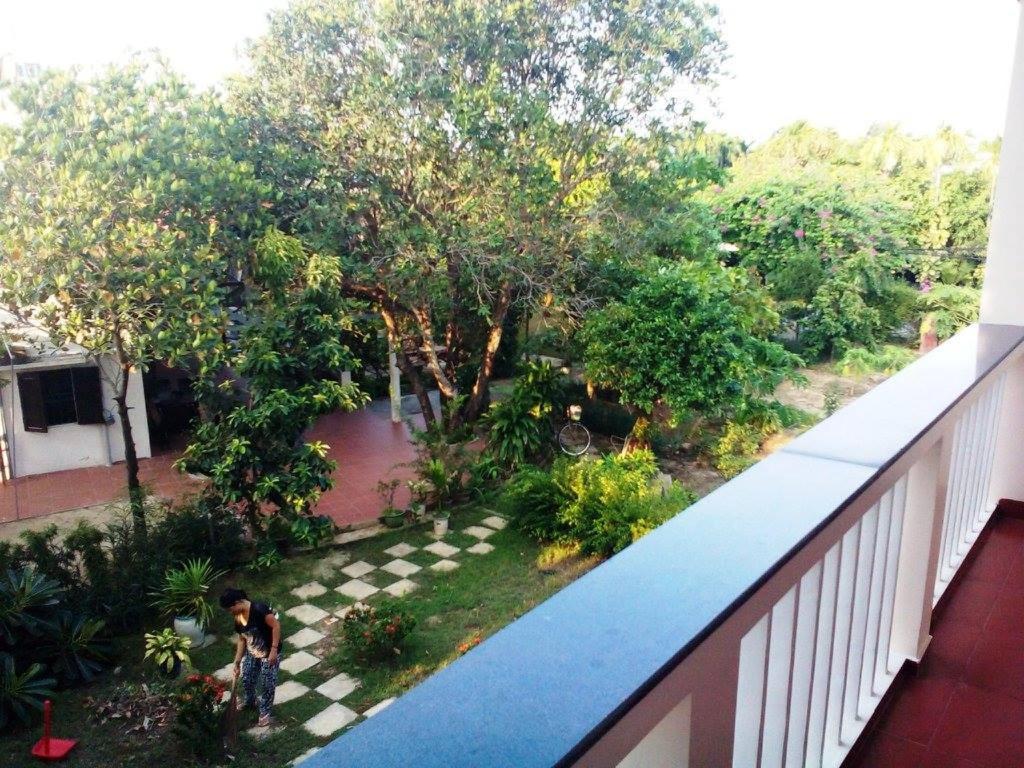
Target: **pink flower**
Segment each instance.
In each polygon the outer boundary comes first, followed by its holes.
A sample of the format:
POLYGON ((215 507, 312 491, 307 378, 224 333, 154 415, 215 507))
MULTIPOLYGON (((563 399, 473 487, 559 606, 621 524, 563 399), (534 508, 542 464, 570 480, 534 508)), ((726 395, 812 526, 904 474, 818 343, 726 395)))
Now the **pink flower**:
POLYGON ((825 209, 818 212, 819 217, 824 220, 832 218, 833 212, 830 210, 825 209))
POLYGON ((797 239, 802 240, 805 236, 805 232, 803 228, 799 228, 794 231, 794 235, 797 239))
POLYGON ((930 292, 932 288, 932 284, 930 280, 925 279, 920 282, 920 290, 922 293, 926 293, 930 292))

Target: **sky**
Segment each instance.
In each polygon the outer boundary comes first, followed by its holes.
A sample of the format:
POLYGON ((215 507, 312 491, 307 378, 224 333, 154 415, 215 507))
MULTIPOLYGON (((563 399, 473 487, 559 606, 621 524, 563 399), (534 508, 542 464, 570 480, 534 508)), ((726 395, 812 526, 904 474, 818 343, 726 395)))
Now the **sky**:
MULTIPOLYGON (((714 93, 715 108, 702 104, 699 115, 712 126, 751 141, 761 141, 782 125, 802 119, 854 136, 876 123, 894 122, 915 133, 925 133, 945 123, 983 138, 1002 134, 1019 6, 1014 0, 718 0, 724 36, 728 45, 727 75, 714 93)), ((170 3, 147 0, 0 0, 0 55, 45 66, 94 66, 126 57, 133 50, 159 49, 177 69, 200 86, 215 85, 241 66, 238 54, 246 40, 265 30, 267 11, 286 6, 288 0, 180 0, 170 3)))

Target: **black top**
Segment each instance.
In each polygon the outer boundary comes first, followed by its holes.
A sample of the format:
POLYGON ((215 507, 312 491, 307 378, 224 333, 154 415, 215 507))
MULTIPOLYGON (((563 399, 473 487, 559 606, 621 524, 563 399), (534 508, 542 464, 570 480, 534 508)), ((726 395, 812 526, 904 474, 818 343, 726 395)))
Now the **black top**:
POLYGON ((266 621, 267 615, 272 615, 273 611, 267 604, 254 601, 250 603, 247 622, 243 625, 236 620, 235 630, 245 641, 249 652, 253 657, 264 658, 269 654, 272 642, 272 630, 266 621))

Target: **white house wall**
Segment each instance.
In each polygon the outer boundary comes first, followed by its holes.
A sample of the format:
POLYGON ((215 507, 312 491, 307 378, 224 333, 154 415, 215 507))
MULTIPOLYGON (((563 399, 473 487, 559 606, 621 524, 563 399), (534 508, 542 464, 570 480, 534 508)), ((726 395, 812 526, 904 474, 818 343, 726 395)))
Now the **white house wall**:
MULTIPOLYGON (((46 433, 25 432, 17 383, 3 385, 2 393, 5 422, 10 421, 12 401, 14 415, 13 424, 9 424, 9 446, 13 455, 15 478, 63 470, 100 466, 124 460, 125 452, 120 423, 113 397, 113 388, 104 375, 100 376, 104 410, 114 415, 114 423, 110 425, 91 425, 67 424, 51 426, 46 433)), ((151 457, 151 450, 142 374, 134 370, 129 378, 128 401, 136 451, 139 458, 151 457)), ((26 371, 49 370, 74 366, 44 363, 15 366, 15 374, 26 371)), ((5 383, 10 376, 9 369, 4 369, 2 379, 5 383)))

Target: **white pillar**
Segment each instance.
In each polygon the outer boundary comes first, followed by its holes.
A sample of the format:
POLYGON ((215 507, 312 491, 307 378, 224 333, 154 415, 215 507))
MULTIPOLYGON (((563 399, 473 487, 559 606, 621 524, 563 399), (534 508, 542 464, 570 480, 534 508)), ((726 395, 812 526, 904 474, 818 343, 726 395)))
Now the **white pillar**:
POLYGON ((981 322, 1024 326, 1024 13, 1020 17, 1007 114, 994 201, 985 277, 981 302, 981 322))
POLYGON ((391 406, 391 421, 396 424, 401 422, 401 401, 400 372, 397 366, 397 357, 394 347, 389 345, 388 359, 390 379, 390 383, 389 387, 391 406))

